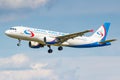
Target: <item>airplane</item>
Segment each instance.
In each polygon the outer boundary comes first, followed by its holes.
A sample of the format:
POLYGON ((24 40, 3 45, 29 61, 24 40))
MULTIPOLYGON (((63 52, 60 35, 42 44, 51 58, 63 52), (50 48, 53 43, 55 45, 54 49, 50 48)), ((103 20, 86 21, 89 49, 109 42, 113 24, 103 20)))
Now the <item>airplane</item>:
POLYGON ((48 48, 48 53, 52 53, 53 51, 51 47, 52 46, 58 46, 58 50, 60 51, 63 50, 63 46, 67 47, 82 48, 84 48, 99 47, 111 45, 111 42, 116 41, 116 39, 106 40, 106 39, 110 25, 110 24, 111 23, 107 22, 105 23, 101 26, 100 27, 93 35, 89 36, 88 37, 84 36, 84 34, 89 32, 93 32, 93 30, 86 30, 81 32, 73 33, 69 34, 71 33, 65 33, 53 31, 41 29, 25 27, 23 26, 18 26, 12 27, 8 30, 5 31, 5 34, 10 37, 13 38, 18 39, 17 47, 18 46, 22 45, 21 44, 21 40, 24 40, 29 41, 29 47, 32 48, 43 48, 44 46, 48 46, 49 50, 48 48))

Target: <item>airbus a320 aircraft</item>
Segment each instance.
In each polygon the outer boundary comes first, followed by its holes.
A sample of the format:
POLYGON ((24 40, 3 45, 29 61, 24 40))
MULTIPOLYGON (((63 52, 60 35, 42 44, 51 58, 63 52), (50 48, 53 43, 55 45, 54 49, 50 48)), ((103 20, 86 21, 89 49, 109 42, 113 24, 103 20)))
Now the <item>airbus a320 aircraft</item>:
POLYGON ((111 45, 111 42, 116 40, 117 39, 106 40, 106 39, 110 25, 110 23, 106 23, 108 22, 105 23, 101 26, 100 27, 92 36, 87 37, 83 36, 84 34, 89 32, 93 32, 93 30, 87 30, 80 32, 70 34, 68 33, 64 33, 52 31, 40 29, 26 27, 20 26, 11 27, 10 29, 5 31, 5 34, 10 37, 17 39, 18 39, 18 43, 17 46, 20 46, 21 42, 21 40, 25 40, 29 41, 29 47, 32 48, 41 48, 45 46, 49 46, 48 53, 52 53, 54 51, 51 48, 51 46, 58 46, 58 50, 60 51, 63 50, 63 46, 70 47, 81 48, 85 48, 98 47, 111 45))

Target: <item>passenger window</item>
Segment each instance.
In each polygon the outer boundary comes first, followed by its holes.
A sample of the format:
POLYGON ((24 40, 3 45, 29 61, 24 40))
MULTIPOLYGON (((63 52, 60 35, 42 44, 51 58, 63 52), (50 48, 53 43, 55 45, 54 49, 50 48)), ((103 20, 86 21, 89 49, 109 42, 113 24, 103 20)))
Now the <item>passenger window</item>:
POLYGON ((10 28, 10 30, 16 30, 16 28, 10 28))

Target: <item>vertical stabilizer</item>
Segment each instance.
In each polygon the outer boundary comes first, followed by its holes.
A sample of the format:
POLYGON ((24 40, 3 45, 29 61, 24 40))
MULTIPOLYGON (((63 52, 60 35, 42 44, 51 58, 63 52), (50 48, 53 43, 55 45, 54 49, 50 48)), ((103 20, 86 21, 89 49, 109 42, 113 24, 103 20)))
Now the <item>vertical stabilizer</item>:
POLYGON ((92 38, 96 41, 100 42, 101 41, 105 41, 107 36, 110 25, 110 23, 103 23, 105 24, 101 26, 91 37, 92 38))

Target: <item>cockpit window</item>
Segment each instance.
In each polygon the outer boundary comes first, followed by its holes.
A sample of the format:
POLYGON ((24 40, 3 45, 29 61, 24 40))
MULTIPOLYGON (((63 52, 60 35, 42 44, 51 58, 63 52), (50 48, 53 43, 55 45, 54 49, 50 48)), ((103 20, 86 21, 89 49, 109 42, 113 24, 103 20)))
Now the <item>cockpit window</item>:
POLYGON ((10 28, 10 30, 16 30, 16 28, 10 28))

